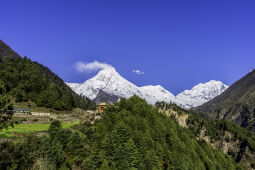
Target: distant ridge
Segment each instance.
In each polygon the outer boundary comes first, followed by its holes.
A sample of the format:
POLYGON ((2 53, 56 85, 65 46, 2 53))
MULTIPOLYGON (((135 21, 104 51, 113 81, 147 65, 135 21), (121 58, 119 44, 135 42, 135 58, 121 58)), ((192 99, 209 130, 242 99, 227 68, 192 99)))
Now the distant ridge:
POLYGON ((251 71, 245 76, 236 82, 232 85, 224 92, 220 95, 216 97, 212 100, 194 109, 202 115, 208 117, 213 118, 226 119, 232 121, 241 126, 247 128, 251 130, 255 130, 255 70, 251 71))
POLYGON ((0 58, 3 59, 9 58, 12 59, 18 59, 22 57, 19 55, 6 44, 1 40, 0 41, 0 58))

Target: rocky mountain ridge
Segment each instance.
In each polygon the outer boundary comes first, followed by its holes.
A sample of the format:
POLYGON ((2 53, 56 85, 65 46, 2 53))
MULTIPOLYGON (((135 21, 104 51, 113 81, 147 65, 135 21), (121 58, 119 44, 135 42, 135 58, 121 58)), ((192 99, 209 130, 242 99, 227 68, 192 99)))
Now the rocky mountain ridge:
POLYGON ((194 110, 198 112, 202 115, 206 117, 212 118, 225 119, 232 121, 241 126, 249 129, 255 131, 255 70, 251 70, 249 73, 229 87, 226 91, 212 100, 194 109, 194 110))

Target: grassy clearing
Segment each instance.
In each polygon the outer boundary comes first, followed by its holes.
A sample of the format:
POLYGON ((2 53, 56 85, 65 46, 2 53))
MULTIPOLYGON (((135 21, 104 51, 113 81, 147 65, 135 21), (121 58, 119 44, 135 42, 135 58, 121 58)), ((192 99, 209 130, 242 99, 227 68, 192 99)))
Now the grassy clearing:
MULTIPOLYGON (((0 134, 0 138, 10 138, 15 137, 13 133, 20 134, 27 134, 37 132, 47 131, 49 128, 50 124, 17 124, 19 125, 15 125, 13 128, 11 127, 6 130, 1 131, 0 134)), ((70 123, 62 123, 62 127, 64 128, 68 128, 74 125, 78 124, 78 122, 74 122, 70 123)))

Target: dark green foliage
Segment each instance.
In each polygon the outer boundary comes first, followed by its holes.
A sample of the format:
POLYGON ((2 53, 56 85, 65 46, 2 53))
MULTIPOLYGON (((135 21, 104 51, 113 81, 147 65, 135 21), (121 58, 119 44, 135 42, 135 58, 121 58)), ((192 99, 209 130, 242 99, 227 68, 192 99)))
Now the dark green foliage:
POLYGON ((6 93, 7 93, 5 85, 1 80, 0 83, 0 132, 3 128, 7 128, 10 124, 11 123, 10 120, 12 117, 12 109, 13 109, 11 104, 10 103, 10 102, 6 93))
POLYGON ((115 166, 119 169, 128 169, 132 168, 145 169, 189 169, 191 166, 194 169, 229 169, 234 168, 237 166, 232 159, 203 142, 198 142, 189 130, 182 128, 173 120, 160 113, 155 109, 143 100, 135 96, 127 100, 123 99, 112 107, 105 110, 103 118, 96 122, 94 126, 89 126, 86 123, 87 130, 81 130, 87 136, 89 141, 93 142, 92 149, 92 156, 83 165, 88 168, 88 164, 93 169, 102 167, 103 163, 108 162, 108 167, 113 170, 115 166), (94 133, 90 134, 92 130, 94 133))
POLYGON ((59 136, 57 135, 59 135, 61 130, 62 130, 61 122, 58 120, 54 120, 51 124, 48 131, 50 136, 52 139, 59 138, 59 136))
POLYGON ((251 166, 254 170, 255 169, 255 162, 251 164, 251 166))
POLYGON ((50 163, 56 167, 60 167, 63 162, 64 164, 65 159, 64 155, 63 146, 57 141, 50 138, 44 136, 44 137, 41 138, 40 143, 40 147, 38 153, 39 151, 38 157, 39 155, 43 158, 47 158, 50 163))
POLYGON ((26 58, 12 59, 8 59, 4 62, 0 64, 0 81, 5 82, 7 88, 7 92, 15 98, 16 102, 26 102, 30 100, 34 102, 39 106, 51 108, 58 110, 70 110, 75 107, 79 107, 84 109, 88 109, 95 108, 94 103, 89 100, 74 93, 58 76, 53 73, 47 68, 37 62, 33 62, 29 59, 25 57, 26 58))
MULTIPOLYGON (((133 97, 127 100, 123 99, 118 103, 106 109, 101 119, 96 121, 92 125, 89 121, 73 128, 75 129, 64 132, 59 121, 53 121, 49 129, 49 137, 46 136, 29 138, 23 142, 16 142, 15 151, 13 154, 11 142, 11 147, 7 147, 10 152, 11 161, 1 162, 0 166, 5 167, 11 167, 13 162, 18 169, 28 169, 32 167, 36 167, 38 160, 43 160, 44 164, 48 164, 56 169, 62 168, 77 169, 159 169, 243 169, 240 165, 236 164, 233 160, 222 152, 214 149, 204 141, 198 141, 192 131, 186 128, 180 127, 174 120, 159 112, 154 108, 143 100, 134 95, 133 97), (32 149, 28 150, 29 146, 32 149)), ((7 153, 5 148, 4 153, 7 153)))
POLYGON ((127 143, 125 144, 125 148, 126 147, 129 160, 128 160, 131 164, 131 166, 137 168, 140 163, 140 156, 137 148, 135 144, 132 139, 129 139, 127 143))

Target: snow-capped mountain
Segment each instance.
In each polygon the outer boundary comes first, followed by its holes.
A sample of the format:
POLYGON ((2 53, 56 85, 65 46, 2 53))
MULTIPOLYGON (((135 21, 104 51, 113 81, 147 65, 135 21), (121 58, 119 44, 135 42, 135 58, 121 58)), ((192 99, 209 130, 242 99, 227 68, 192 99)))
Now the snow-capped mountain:
POLYGON ((109 68, 100 71, 97 75, 81 84, 77 83, 67 83, 67 85, 71 87, 77 94, 83 95, 87 97, 92 100, 95 99, 101 90, 105 93, 123 98, 128 98, 134 95, 138 96, 145 99, 148 103, 153 104, 158 101, 173 102, 185 108, 189 108, 198 106, 212 99, 223 92, 228 87, 221 82, 213 80, 204 84, 199 84, 195 86, 190 90, 186 90, 176 96, 159 85, 155 86, 150 85, 148 86, 139 87, 124 78, 113 68, 109 68))
POLYGON ((154 104, 158 101, 173 102, 175 101, 175 96, 171 93, 162 87, 163 86, 157 85, 155 86, 150 85, 146 86, 140 87, 140 89, 145 97, 146 101, 149 103, 154 104))
POLYGON ((79 83, 65 83, 78 94, 80 93, 77 93, 75 89, 78 89, 79 88, 81 84, 79 83))
POLYGON ((137 86, 125 79, 118 73, 116 71, 114 68, 110 68, 102 70, 97 74, 97 75, 81 84, 70 83, 66 83, 77 93, 83 95, 87 97, 92 100, 96 97, 100 90, 102 90, 107 93, 111 94, 124 98, 128 98, 134 95, 135 94, 141 97, 143 97, 143 95, 141 91, 137 86))
POLYGON ((107 69, 101 70, 97 75, 81 84, 77 83, 67 83, 67 85, 71 87, 77 94, 80 94, 85 96, 92 100, 96 98, 100 90, 102 90, 106 93, 121 97, 122 98, 128 98, 134 95, 136 95, 140 97, 145 99, 148 103, 153 104, 157 101, 164 101, 169 102, 174 100, 174 95, 162 87, 158 85, 159 86, 147 86, 139 87, 130 82, 121 76, 120 75, 114 68, 109 68, 107 69))
POLYGON ((185 108, 197 107, 198 106, 214 98, 219 95, 223 92, 228 88, 228 86, 219 81, 212 80, 204 84, 200 83, 192 88, 191 90, 186 90, 178 94, 175 98, 175 102, 179 105, 185 108))

